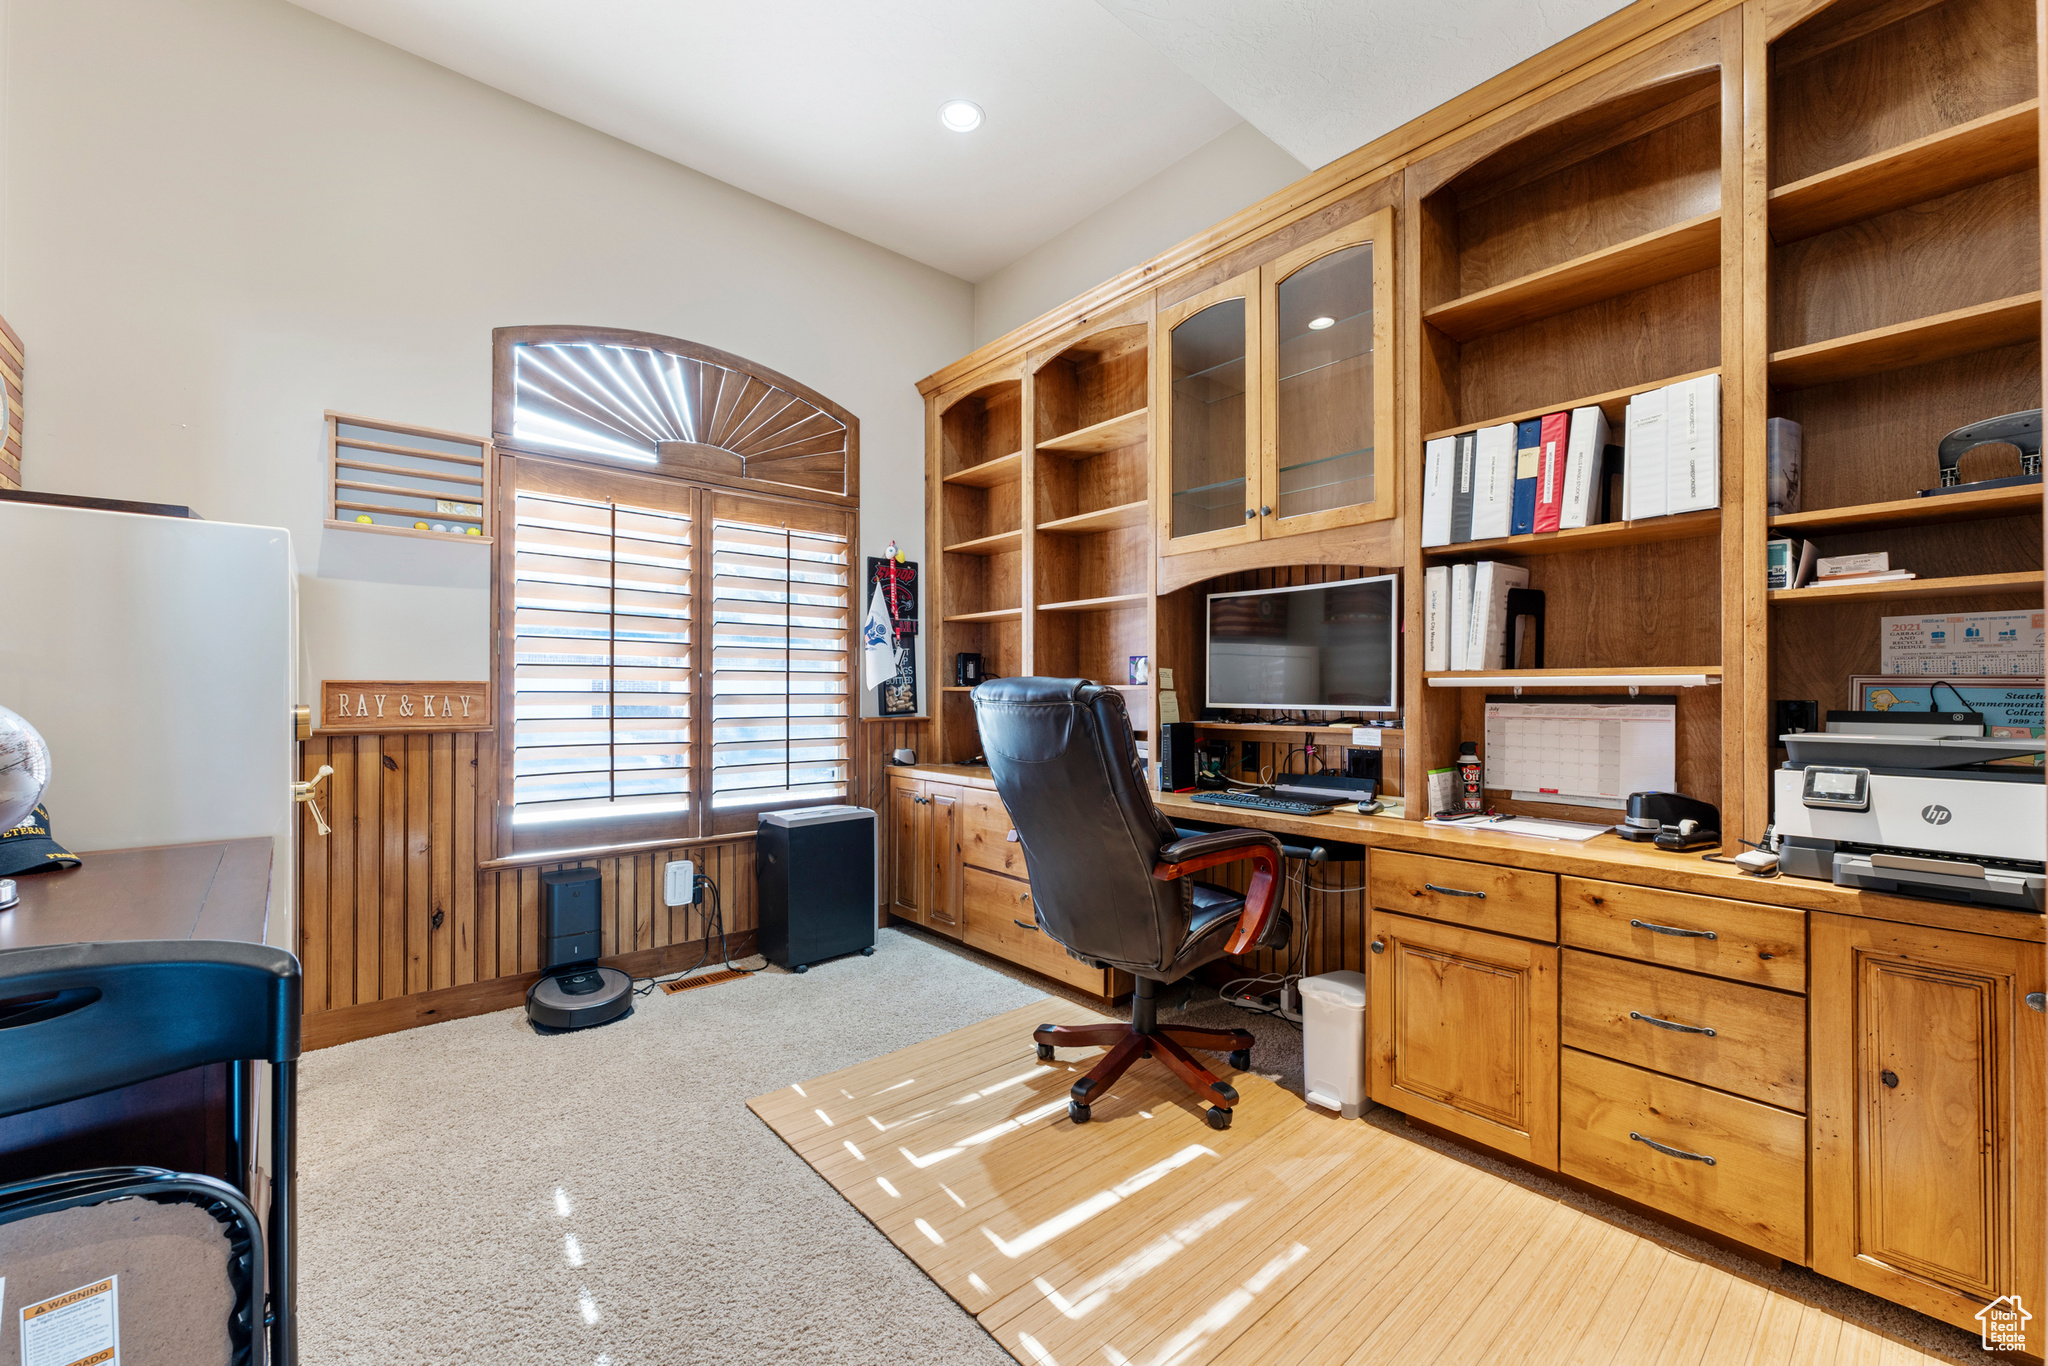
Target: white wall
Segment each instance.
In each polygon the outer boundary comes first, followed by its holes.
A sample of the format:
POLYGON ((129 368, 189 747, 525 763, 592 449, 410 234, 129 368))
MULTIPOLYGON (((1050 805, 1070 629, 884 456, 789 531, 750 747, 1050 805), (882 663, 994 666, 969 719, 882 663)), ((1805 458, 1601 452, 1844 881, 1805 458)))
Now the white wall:
POLYGON ((305 695, 320 677, 480 679, 488 674, 486 549, 324 529, 324 408, 481 434, 490 431, 490 330, 497 325, 577 323, 645 329, 721 347, 791 375, 838 401, 862 419, 862 549, 874 554, 893 537, 922 560, 922 406, 913 381, 971 349, 969 285, 388 47, 279 0, 1 0, 0 309, 28 344, 24 482, 29 489, 190 504, 207 518, 286 527, 299 559, 305 695))
POLYGON ((1076 225, 975 285, 973 343, 982 345, 1210 226, 1306 174, 1308 169, 1247 123, 1241 123, 1095 212, 1076 225))

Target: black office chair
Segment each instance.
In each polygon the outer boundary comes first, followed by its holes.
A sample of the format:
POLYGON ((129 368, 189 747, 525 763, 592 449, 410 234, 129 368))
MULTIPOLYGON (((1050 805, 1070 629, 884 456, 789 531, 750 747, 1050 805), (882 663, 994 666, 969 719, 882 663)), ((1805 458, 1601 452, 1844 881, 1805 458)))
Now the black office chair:
MULTIPOLYGON (((228 1181, 148 1168, 111 1168, 63 1173, 0 1188, 0 1235, 19 1233, 20 1221, 136 1197, 164 1206, 192 1203, 211 1215, 233 1251, 226 1261, 234 1284, 232 1312, 221 1323, 237 1362, 292 1366, 296 1363, 295 1274, 296 1226, 296 1070, 300 1047, 302 987, 299 963, 289 952, 260 945, 204 941, 128 941, 0 950, 0 1118, 94 1095, 208 1064, 229 1063, 228 1181), (267 1231, 258 1227, 254 1212, 256 1176, 249 1126, 254 1063, 270 1063, 270 1174, 267 1231)), ((29 1287, 10 1288, 11 1304, 29 1287)))
POLYGON ((1187 1049, 1229 1053, 1232 1067, 1248 1069, 1253 1036, 1247 1031, 1157 1025, 1157 989, 1224 955, 1287 944, 1292 922, 1277 905, 1282 862, 1278 839, 1250 829, 1220 830, 1183 839, 1152 803, 1143 780, 1123 697, 1117 690, 1077 679, 1022 677, 985 681, 972 692, 982 747, 1024 852, 1038 926, 1078 959, 1131 973, 1136 980, 1130 1024, 1042 1026, 1034 1033, 1040 1059, 1051 1060, 1055 1047, 1110 1046, 1110 1052, 1071 1089, 1070 1115, 1077 1124, 1091 1118, 1091 1104, 1139 1058, 1154 1055, 1207 1102, 1210 1126, 1228 1129, 1238 1093, 1195 1061, 1187 1049), (1195 882, 1190 873, 1245 860, 1255 865, 1246 893, 1195 882))

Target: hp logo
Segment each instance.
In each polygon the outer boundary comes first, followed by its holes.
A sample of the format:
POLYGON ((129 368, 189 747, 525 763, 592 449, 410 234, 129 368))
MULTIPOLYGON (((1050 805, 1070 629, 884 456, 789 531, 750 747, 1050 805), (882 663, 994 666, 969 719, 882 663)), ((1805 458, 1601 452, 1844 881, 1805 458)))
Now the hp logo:
POLYGON ((1937 804, 1930 804, 1922 809, 1921 814, 1923 821, 1931 825, 1938 826, 1948 823, 1952 817, 1952 813, 1947 807, 1937 804))

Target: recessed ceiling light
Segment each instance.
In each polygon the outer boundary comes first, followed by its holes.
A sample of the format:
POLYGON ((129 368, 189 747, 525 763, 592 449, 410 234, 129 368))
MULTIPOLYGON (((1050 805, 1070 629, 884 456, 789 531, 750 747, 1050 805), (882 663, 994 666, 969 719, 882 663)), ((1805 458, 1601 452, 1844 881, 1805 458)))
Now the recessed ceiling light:
POLYGON ((1312 330, 1322 330, 1334 325, 1336 318, 1326 315, 1311 319, 1307 325, 1312 330))
POLYGON ((954 99, 942 104, 939 114, 942 124, 950 130, 963 133, 975 130, 983 123, 984 112, 978 104, 964 99, 954 99))

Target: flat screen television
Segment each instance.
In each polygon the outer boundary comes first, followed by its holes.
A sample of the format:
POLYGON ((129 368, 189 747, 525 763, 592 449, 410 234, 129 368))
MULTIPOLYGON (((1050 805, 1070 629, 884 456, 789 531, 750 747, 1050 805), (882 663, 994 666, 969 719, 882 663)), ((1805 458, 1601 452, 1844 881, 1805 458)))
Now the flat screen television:
POLYGON ((1306 586, 1209 594, 1206 606, 1207 707, 1267 711, 1384 712, 1398 709, 1399 588, 1392 574, 1306 586))

